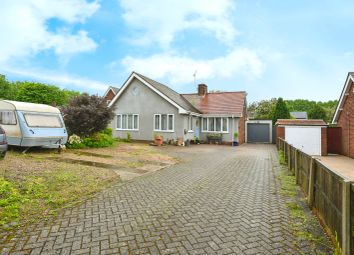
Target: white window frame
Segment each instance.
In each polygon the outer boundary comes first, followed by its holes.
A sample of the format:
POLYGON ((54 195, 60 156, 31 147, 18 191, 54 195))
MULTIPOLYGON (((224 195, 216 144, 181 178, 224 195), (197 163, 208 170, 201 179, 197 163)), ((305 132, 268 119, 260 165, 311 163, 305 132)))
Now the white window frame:
POLYGON ((188 124, 187 122, 188 128, 188 132, 190 133, 194 132, 193 127, 194 129, 194 122, 193 124, 194 119, 193 116, 188 116, 188 124))
POLYGON ((202 117, 202 126, 201 124, 202 132, 205 133, 229 133, 229 118, 227 117, 202 117), (209 131, 209 120, 210 118, 214 118, 214 131, 209 131), (221 130, 219 131, 215 131, 216 129, 216 118, 220 118, 220 124, 221 130), (227 120, 227 130, 225 131, 222 130, 223 126, 223 119, 226 118, 227 120), (204 121, 206 121, 206 128, 208 129, 204 129, 204 121))
POLYGON ((174 127, 175 123, 174 114, 154 114, 153 121, 153 130, 157 132, 174 132, 174 127), (161 129, 162 125, 162 115, 167 115, 167 130, 163 130, 161 129), (159 116, 159 129, 156 129, 155 126, 155 120, 156 116, 159 116), (169 129, 169 116, 172 116, 172 129, 169 129))
POLYGON ((139 131, 139 125, 140 119, 139 114, 123 113, 121 114, 117 114, 116 125, 116 130, 123 131, 139 131), (132 115, 132 129, 125 128, 125 129, 122 128, 123 126, 123 115, 126 115, 126 127, 128 127, 128 115, 132 115), (134 129, 135 124, 134 121, 134 116, 137 116, 137 129, 134 129), (120 126, 121 128, 118 128, 117 122, 118 120, 118 116, 120 116, 120 126))

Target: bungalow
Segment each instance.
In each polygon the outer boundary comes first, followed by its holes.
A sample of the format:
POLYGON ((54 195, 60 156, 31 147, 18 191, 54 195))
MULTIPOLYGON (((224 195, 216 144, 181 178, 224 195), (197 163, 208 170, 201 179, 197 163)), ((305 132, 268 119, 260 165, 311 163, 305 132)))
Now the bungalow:
POLYGON ((338 103, 336 109, 332 122, 332 124, 336 124, 336 126, 341 128, 341 150, 342 154, 349 157, 354 158, 354 71, 347 74, 347 78, 338 103))
POLYGON ((246 103, 246 92, 208 92, 207 84, 199 84, 197 93, 189 94, 180 94, 165 85, 133 71, 126 81, 110 103, 108 107, 113 107, 115 112, 115 117, 111 124, 114 137, 126 137, 129 132, 133 140, 140 140, 151 141, 156 133, 162 134, 165 140, 175 140, 179 138, 184 140, 198 138, 201 140, 206 140, 209 133, 218 133, 222 134, 222 139, 224 143, 230 143, 234 141, 234 134, 236 131, 239 135, 237 140, 240 144, 244 143, 245 135, 246 103))

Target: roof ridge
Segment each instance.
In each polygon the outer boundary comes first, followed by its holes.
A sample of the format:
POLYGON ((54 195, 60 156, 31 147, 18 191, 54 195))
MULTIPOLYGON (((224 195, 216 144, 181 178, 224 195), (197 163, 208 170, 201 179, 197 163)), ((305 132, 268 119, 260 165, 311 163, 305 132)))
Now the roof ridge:
MULTIPOLYGON (((197 112, 201 112, 200 110, 195 107, 180 93, 174 90, 168 86, 164 84, 150 78, 146 76, 141 74, 134 71, 132 72, 139 76, 143 79, 149 83, 153 86, 153 84, 151 84, 151 81, 160 85, 161 86, 165 87, 165 88, 174 93, 178 94, 178 95, 184 102, 188 104, 189 108, 190 107, 197 112)), ((179 103, 174 100, 172 98, 162 91, 160 89, 156 88, 157 89, 162 93, 173 101, 177 104, 179 105, 179 103)), ((181 105, 180 106, 183 108, 181 105)))
MULTIPOLYGON (((248 93, 245 91, 225 91, 221 92, 208 92, 207 95, 210 94, 217 94, 232 93, 248 93)), ((181 93, 181 95, 196 95, 199 93, 181 93)))

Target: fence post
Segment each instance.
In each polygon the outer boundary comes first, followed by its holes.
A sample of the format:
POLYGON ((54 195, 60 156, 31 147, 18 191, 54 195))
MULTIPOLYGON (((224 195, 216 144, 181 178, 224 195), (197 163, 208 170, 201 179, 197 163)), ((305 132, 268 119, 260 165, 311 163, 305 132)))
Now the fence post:
POLYGON ((297 185, 298 183, 298 149, 295 148, 295 164, 294 168, 296 169, 294 169, 295 175, 295 180, 297 185))
POLYGON ((312 208, 313 204, 314 196, 314 186, 315 168, 314 170, 315 166, 314 158, 312 157, 311 156, 310 167, 309 179, 308 192, 308 203, 310 208, 312 208))
POLYGON ((342 249, 343 255, 350 255, 351 232, 350 219, 351 215, 350 214, 350 205, 351 207, 350 201, 351 183, 347 180, 343 180, 342 193, 342 249))
POLYGON ((290 144, 288 144, 287 149, 287 158, 288 162, 287 160, 288 166, 288 168, 291 172, 291 151, 290 144))

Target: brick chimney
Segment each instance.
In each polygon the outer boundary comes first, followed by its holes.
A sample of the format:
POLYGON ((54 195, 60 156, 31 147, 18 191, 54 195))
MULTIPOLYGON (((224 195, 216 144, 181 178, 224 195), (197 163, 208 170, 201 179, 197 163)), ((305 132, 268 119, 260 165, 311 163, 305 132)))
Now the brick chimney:
POLYGON ((208 93, 208 89, 206 84, 199 84, 198 87, 198 94, 199 96, 203 96, 207 94, 208 93))

